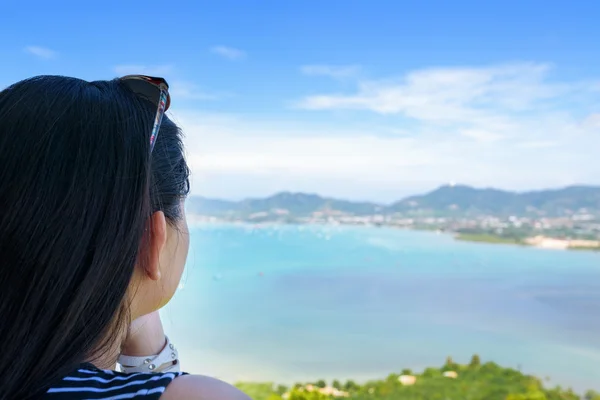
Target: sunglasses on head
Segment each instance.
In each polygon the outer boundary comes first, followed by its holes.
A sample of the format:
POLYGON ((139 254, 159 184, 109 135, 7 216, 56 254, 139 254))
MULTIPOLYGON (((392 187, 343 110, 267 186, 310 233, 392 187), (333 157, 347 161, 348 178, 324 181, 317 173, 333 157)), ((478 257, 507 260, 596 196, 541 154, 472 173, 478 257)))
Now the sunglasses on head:
POLYGON ((157 110, 150 138, 150 150, 152 153, 164 114, 169 108, 170 104, 170 96, 168 92, 169 86, 165 79, 158 77, 154 77, 142 75, 130 75, 120 78, 120 81, 128 87, 133 93, 142 98, 149 101, 157 106, 157 110))

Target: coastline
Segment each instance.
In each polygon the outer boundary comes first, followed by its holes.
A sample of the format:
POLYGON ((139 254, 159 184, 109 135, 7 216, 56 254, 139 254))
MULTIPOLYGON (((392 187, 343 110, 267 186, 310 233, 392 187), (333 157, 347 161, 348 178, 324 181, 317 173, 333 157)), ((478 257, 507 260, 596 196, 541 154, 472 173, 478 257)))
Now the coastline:
POLYGON ((476 243, 498 244, 513 245, 526 246, 527 244, 520 240, 513 238, 507 238, 499 236, 487 234, 476 234, 454 233, 454 239, 458 241, 462 241, 476 243))
POLYGON ((483 234, 472 234, 456 233, 454 236, 455 240, 469 242, 478 243, 495 244, 514 245, 532 247, 543 249, 578 251, 591 251, 596 252, 600 251, 600 241, 571 239, 563 239, 548 237, 540 235, 532 237, 528 237, 523 239, 503 237, 499 235, 483 234))
POLYGON ((274 221, 254 222, 242 220, 224 220, 213 217, 207 217, 196 215, 189 215, 190 222, 198 224, 222 224, 245 225, 257 227, 291 225, 302 226, 306 225, 311 226, 340 226, 382 228, 387 228, 421 232, 429 232, 441 234, 448 234, 453 236, 454 240, 466 242, 502 245, 514 245, 519 246, 553 250, 585 251, 600 252, 600 240, 567 239, 555 238, 542 235, 520 238, 506 237, 499 235, 484 233, 465 233, 450 231, 446 231, 429 227, 425 228, 401 226, 384 224, 346 224, 337 222, 333 223, 329 222, 309 222, 311 223, 292 221, 274 221))

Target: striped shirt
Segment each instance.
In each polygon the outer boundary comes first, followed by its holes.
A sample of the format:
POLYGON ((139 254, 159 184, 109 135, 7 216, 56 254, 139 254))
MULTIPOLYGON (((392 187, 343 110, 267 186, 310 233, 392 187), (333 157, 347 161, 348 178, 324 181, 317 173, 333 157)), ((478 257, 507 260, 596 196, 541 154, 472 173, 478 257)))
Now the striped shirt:
POLYGON ((119 400, 124 399, 158 400, 169 383, 175 378, 185 374, 180 372, 154 373, 133 373, 129 374, 108 370, 99 369, 88 363, 84 363, 78 369, 64 378, 48 390, 43 398, 49 400, 81 400, 88 399, 92 400, 103 399, 119 400))

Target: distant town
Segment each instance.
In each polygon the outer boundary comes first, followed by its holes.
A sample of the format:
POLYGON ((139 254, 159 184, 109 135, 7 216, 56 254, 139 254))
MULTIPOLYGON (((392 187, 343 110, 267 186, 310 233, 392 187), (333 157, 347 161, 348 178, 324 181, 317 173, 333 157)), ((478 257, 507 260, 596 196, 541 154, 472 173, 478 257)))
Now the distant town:
POLYGON ((281 193, 265 199, 255 199, 238 202, 192 198, 188 205, 188 214, 193 222, 233 222, 259 224, 266 223, 356 225, 433 231, 452 234, 459 240, 493 243, 526 245, 557 249, 600 250, 600 188, 579 186, 555 190, 521 193, 506 192, 493 189, 477 189, 464 186, 445 186, 425 195, 412 197, 387 206, 368 203, 356 203, 300 193, 281 193))

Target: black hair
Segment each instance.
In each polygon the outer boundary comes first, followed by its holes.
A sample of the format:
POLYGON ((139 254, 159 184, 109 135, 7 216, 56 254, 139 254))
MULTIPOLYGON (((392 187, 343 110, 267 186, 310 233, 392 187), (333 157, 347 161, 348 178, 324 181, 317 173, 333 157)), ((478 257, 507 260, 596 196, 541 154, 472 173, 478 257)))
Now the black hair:
POLYGON ((181 202, 189 192, 189 170, 185 161, 180 129, 165 115, 152 153, 149 141, 157 106, 132 94, 119 80, 89 82, 79 79, 57 76, 40 76, 19 82, 0 92, 0 399, 25 399, 38 397, 46 391, 52 382, 66 375, 89 357, 96 350, 116 340, 127 320, 126 294, 147 230, 149 218, 154 211, 162 210, 169 222, 175 226, 182 216, 181 202))

